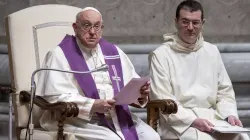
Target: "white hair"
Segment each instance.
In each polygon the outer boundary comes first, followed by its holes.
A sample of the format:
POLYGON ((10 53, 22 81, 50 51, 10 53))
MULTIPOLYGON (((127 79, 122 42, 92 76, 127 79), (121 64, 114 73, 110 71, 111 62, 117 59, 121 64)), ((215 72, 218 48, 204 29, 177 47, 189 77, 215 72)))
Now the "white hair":
POLYGON ((102 20, 102 15, 96 8, 92 7, 86 7, 82 9, 76 16, 76 21, 79 20, 82 12, 90 10, 97 12, 101 17, 101 22, 102 20))

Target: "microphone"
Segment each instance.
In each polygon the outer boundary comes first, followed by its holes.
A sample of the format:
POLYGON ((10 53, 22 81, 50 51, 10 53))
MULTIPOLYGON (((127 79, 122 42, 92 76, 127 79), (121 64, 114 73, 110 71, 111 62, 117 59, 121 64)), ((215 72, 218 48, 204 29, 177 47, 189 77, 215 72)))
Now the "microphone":
POLYGON ((32 73, 31 80, 31 94, 30 107, 30 111, 28 123, 29 127, 27 125, 27 129, 25 138, 26 140, 27 133, 29 129, 29 138, 31 138, 33 140, 33 129, 34 131, 33 116, 31 114, 33 108, 35 93, 36 88, 36 84, 34 79, 37 72, 44 71, 44 70, 47 71, 53 71, 69 73, 78 74, 88 74, 93 72, 102 71, 107 71, 109 67, 108 66, 107 64, 104 64, 99 67, 95 69, 87 71, 70 71, 58 69, 48 68, 43 68, 37 69, 32 73))
POLYGON ((104 70, 108 70, 108 65, 106 64, 104 64, 99 67, 95 69, 88 71, 69 71, 57 69, 49 68, 41 68, 36 70, 32 73, 31 80, 31 88, 34 88, 35 84, 35 82, 34 77, 37 72, 45 70, 54 71, 69 73, 84 74, 95 72, 104 70))

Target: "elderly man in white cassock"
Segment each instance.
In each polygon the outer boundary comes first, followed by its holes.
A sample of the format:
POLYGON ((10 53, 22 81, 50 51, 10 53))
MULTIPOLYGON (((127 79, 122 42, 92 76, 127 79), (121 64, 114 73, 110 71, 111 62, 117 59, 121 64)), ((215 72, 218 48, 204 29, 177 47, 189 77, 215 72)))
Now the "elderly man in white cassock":
MULTIPOLYGON (((39 78, 37 88, 37 94, 44 96, 50 102, 64 101, 65 102, 76 102, 79 108, 79 116, 66 121, 64 127, 65 132, 70 133, 75 135, 75 139, 83 140, 159 140, 160 138, 158 134, 149 126, 136 116, 130 112, 128 105, 115 105, 116 101, 113 99, 114 95, 118 93, 122 87, 128 83, 133 77, 139 77, 136 73, 132 64, 124 52, 114 45, 101 38, 103 27, 104 27, 101 13, 97 9, 90 7, 86 7, 76 15, 76 21, 73 25, 75 36, 66 35, 62 42, 47 54, 44 62, 43 67, 65 70, 82 71, 87 71, 95 69, 105 64, 109 65, 109 69, 105 71, 100 71, 89 74, 74 74, 49 71, 42 72, 39 78)), ((56 131, 57 129, 57 122, 49 112, 44 112, 40 120, 41 125, 45 130, 56 131)), ((145 106, 148 100, 149 88, 149 81, 143 86, 141 88, 141 96, 135 104, 136 104, 142 107, 145 106)))
POLYGON ((175 24, 178 32, 164 35, 165 42, 158 48, 149 55, 151 82, 150 99, 172 99, 176 101, 178 105, 178 111, 176 114, 166 115, 161 114, 158 131, 159 135, 163 139, 200 140, 249 140, 248 134, 224 134, 212 131, 211 127, 218 125, 228 126, 231 125, 243 126, 238 117, 234 91, 230 80, 225 68, 217 46, 204 41, 201 31, 205 22, 203 14, 203 9, 200 3, 194 0, 185 0, 178 5, 176 12, 175 24))

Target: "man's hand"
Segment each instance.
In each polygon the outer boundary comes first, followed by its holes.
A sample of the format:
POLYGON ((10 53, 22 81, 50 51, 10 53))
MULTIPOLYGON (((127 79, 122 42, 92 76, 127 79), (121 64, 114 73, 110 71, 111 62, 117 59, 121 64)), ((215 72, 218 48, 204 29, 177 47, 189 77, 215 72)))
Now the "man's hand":
POLYGON ((142 86, 140 90, 141 96, 142 98, 146 98, 149 94, 150 90, 150 81, 147 82, 142 86))
POLYGON ((150 90, 150 81, 147 82, 141 87, 140 92, 141 96, 142 97, 138 98, 139 103, 143 104, 143 102, 145 102, 149 94, 150 90))
POLYGON ((212 123, 205 119, 198 118, 196 119, 195 119, 191 125, 191 127, 193 127, 203 132, 210 132, 213 130, 210 128, 214 126, 212 123))
POLYGON ((227 119, 228 123, 229 123, 234 126, 235 125, 242 127, 243 127, 243 126, 240 120, 236 118, 236 117, 231 115, 231 117, 230 115, 227 119))
POLYGON ((92 107, 91 112, 103 113, 108 112, 111 108, 115 106, 115 103, 116 101, 112 99, 108 100, 98 99, 96 99, 92 107))

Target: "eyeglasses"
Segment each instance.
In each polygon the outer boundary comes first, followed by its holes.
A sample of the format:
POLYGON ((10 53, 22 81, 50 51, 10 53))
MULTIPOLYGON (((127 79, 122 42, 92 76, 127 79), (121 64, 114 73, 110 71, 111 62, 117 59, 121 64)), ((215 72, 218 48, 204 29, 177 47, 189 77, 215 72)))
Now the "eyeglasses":
POLYGON ((76 22, 80 25, 81 29, 82 29, 87 32, 88 32, 93 28, 95 32, 96 32, 100 31, 103 26, 101 23, 98 23, 93 25, 90 23, 82 23, 76 22))
POLYGON ((191 22, 193 26, 196 27, 196 28, 201 26, 202 25, 202 21, 198 20, 194 20, 192 21, 185 19, 181 19, 180 21, 183 26, 186 27, 190 25, 191 22))

